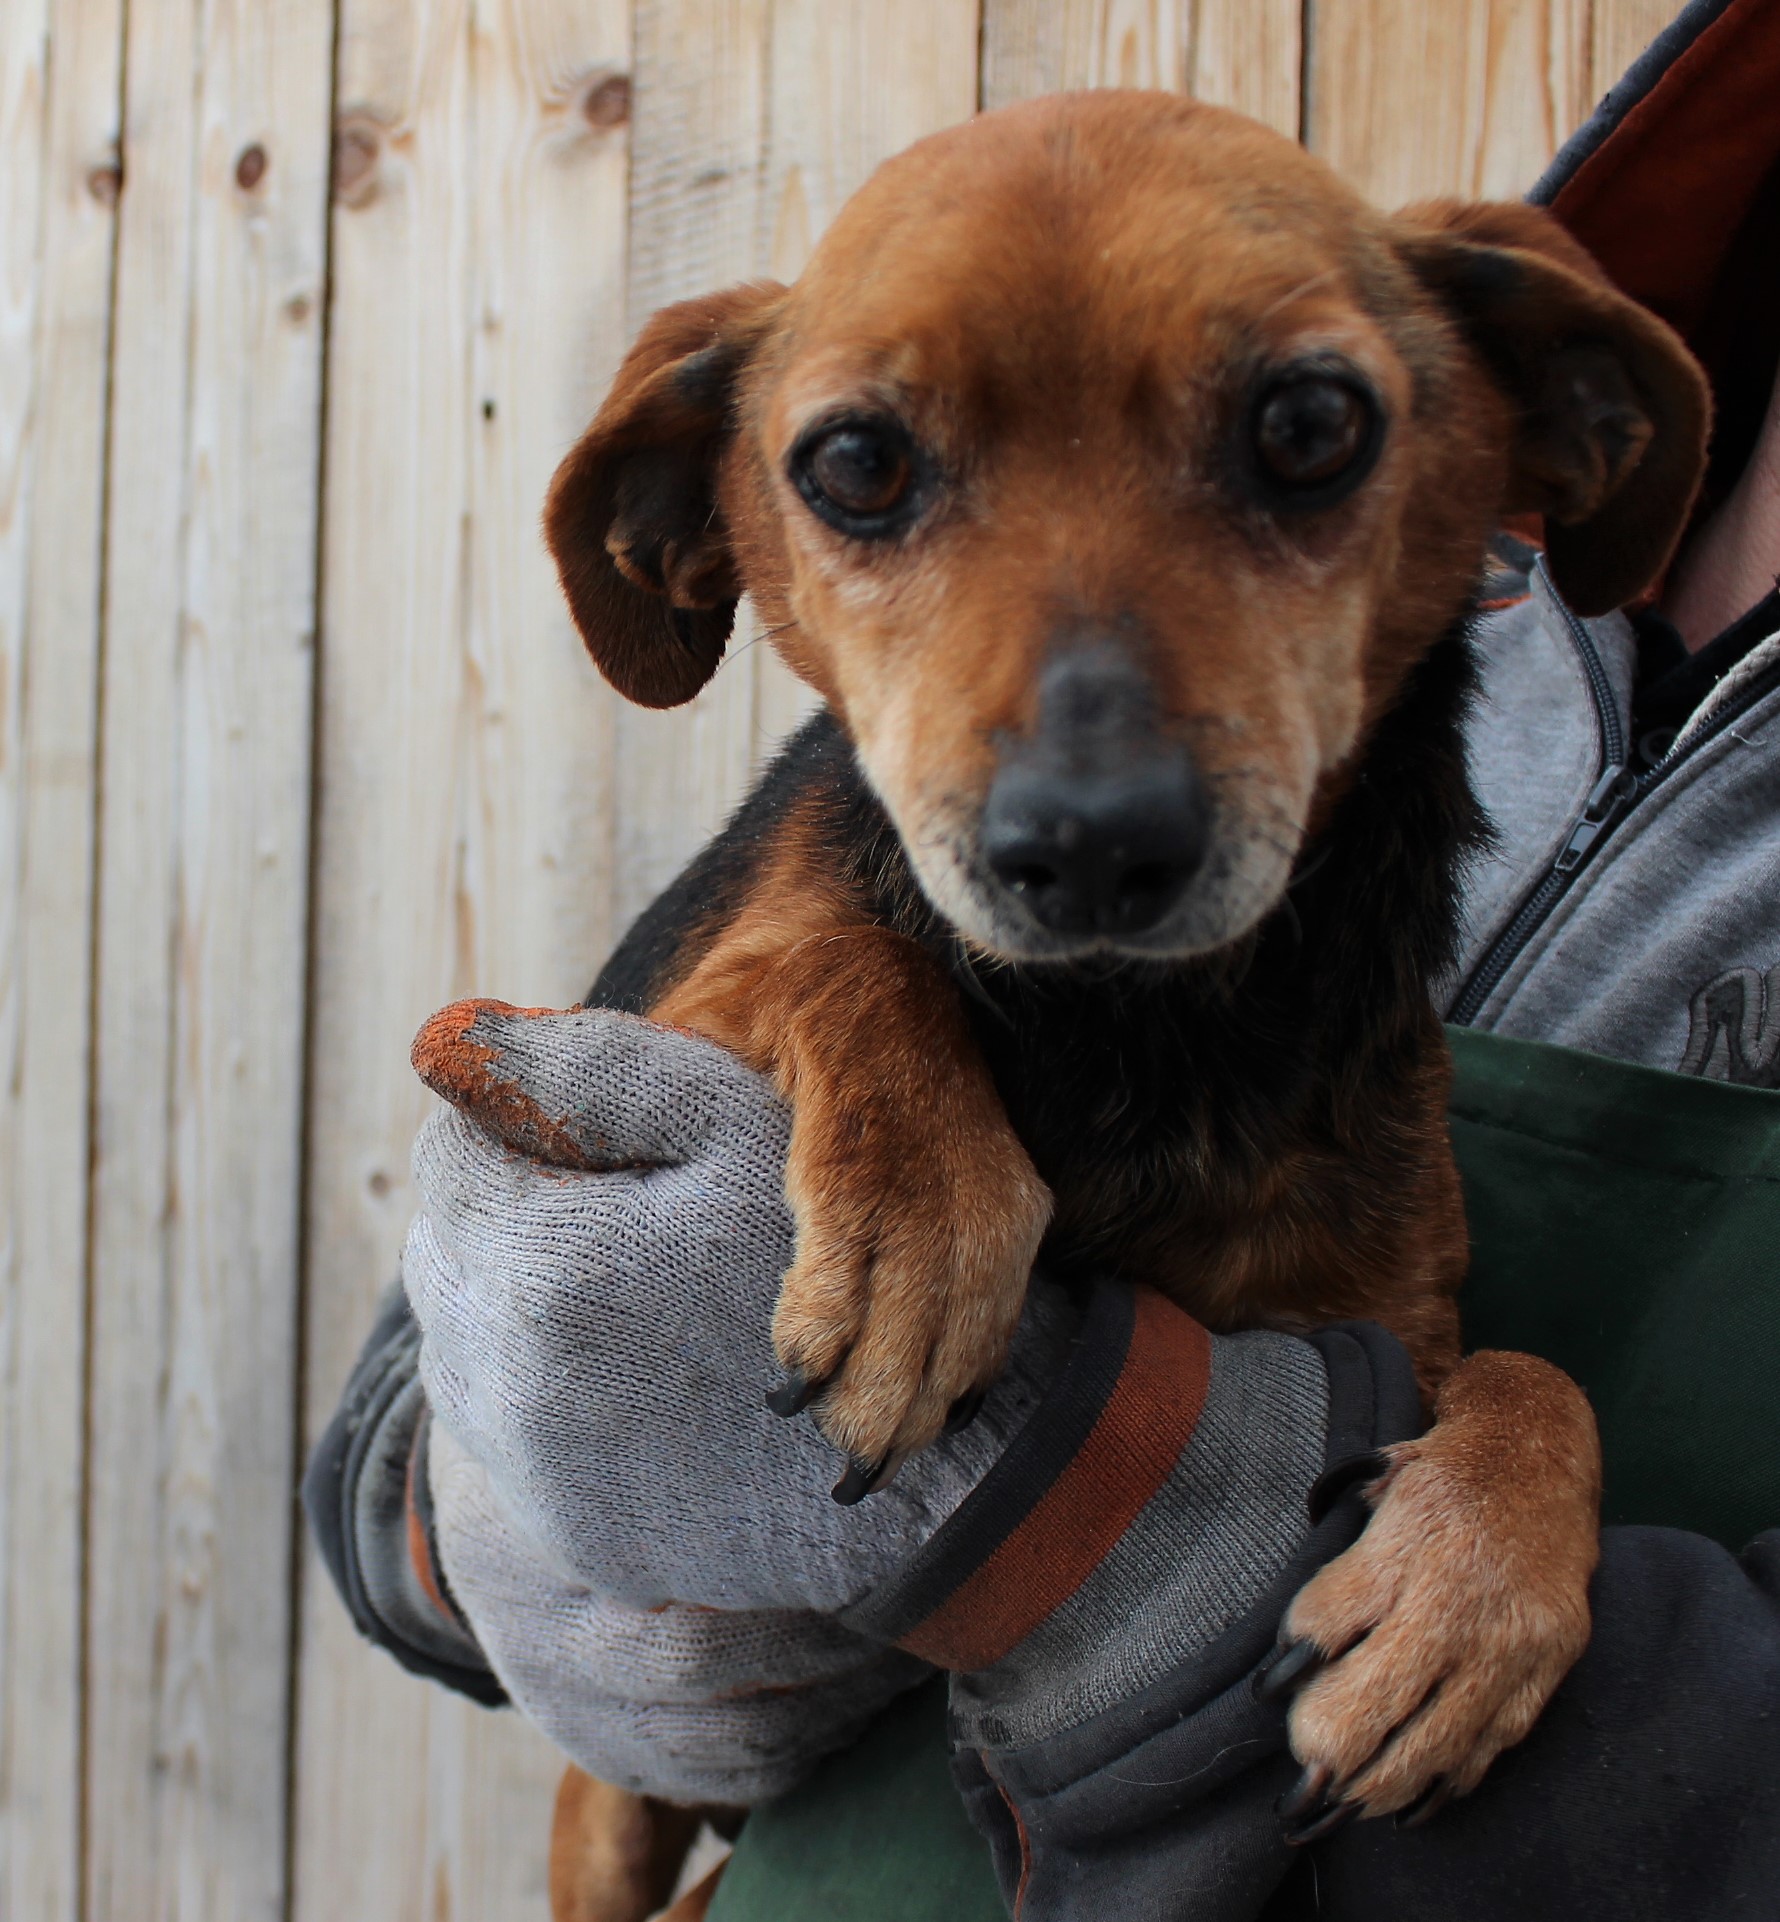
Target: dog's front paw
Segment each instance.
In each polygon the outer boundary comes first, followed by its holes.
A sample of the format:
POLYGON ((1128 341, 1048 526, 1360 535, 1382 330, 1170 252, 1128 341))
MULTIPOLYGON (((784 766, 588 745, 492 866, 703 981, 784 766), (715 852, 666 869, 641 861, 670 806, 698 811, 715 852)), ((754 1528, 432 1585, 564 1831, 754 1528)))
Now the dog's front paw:
POLYGON ((967 1084, 904 1107, 873 1097, 844 1103, 839 1093, 812 1089, 800 1098, 787 1167, 787 1191, 798 1221, 795 1259, 783 1282, 774 1320, 774 1344, 787 1378, 770 1403, 781 1414, 810 1405, 822 1431, 852 1458, 835 1496, 849 1502, 886 1483, 902 1459, 934 1440, 950 1420, 969 1410, 994 1381, 1021 1313, 1032 1265, 1050 1214, 1051 1198, 1003 1116, 987 1109, 978 1090, 967 1084))
POLYGON ((1360 1539, 1302 1589, 1286 1614, 1277 1676, 1308 1676, 1292 1704, 1289 1736, 1304 1773, 1282 1807, 1292 1841, 1316 1840, 1354 1812, 1419 1821, 1478 1784, 1496 1757, 1525 1737, 1589 1639, 1588 1583, 1598 1555, 1599 1457, 1592 1419, 1579 1391, 1555 1370, 1522 1356, 1478 1355, 1461 1372, 1481 1369, 1487 1394, 1505 1412, 1522 1399, 1525 1428, 1513 1438, 1488 1435, 1461 1411, 1420 1439, 1386 1451, 1368 1496, 1376 1509, 1360 1539), (1542 1371, 1531 1392, 1519 1395, 1533 1371, 1542 1371))

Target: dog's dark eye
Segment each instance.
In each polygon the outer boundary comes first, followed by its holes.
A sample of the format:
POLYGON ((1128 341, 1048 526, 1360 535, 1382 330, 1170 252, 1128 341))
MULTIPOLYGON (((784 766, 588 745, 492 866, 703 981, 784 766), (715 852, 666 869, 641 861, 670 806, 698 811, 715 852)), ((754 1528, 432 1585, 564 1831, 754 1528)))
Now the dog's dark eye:
POLYGON ((798 447, 792 461, 792 478, 810 505, 825 520, 847 532, 867 537, 892 531, 904 522, 916 479, 914 451, 904 431, 892 422, 848 421, 821 430, 798 447))
POLYGON ((1263 394, 1253 420, 1254 447, 1264 479, 1291 494, 1318 496, 1338 490, 1344 481, 1358 477, 1357 471, 1376 446, 1378 417, 1370 397, 1348 382, 1320 374, 1305 374, 1283 380, 1263 394))
POLYGON ((848 514, 877 517, 894 507, 907 489, 911 472, 906 450, 893 444, 874 428, 846 427, 827 435, 812 451, 809 461, 810 476, 828 499, 848 514))

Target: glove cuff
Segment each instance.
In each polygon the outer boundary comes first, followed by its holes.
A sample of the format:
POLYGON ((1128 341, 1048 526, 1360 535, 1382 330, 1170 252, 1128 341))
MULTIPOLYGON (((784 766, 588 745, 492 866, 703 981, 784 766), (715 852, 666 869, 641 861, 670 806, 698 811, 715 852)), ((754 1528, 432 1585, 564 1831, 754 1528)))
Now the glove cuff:
POLYGON ((960 1740, 986 1749, 1031 1744, 1099 1715, 1253 1610, 1309 1534, 1307 1497, 1325 1463, 1331 1396, 1324 1356, 1312 1342, 1262 1331, 1218 1338, 1153 1290, 1105 1283, 1091 1296, 1076 1346, 1049 1393, 983 1481, 922 1552, 847 1617, 850 1623, 954 1672, 953 1715, 960 1740))
POLYGON ((1081 1587, 1170 1475, 1196 1430, 1210 1380, 1211 1338, 1203 1327, 1152 1290, 1102 1282, 1092 1292, 1069 1359, 1018 1434, 944 1525, 894 1575, 841 1616, 848 1625, 951 1670, 985 1669, 1008 1653, 1081 1587))
MULTIPOLYGON (((1214 1338, 1214 1389, 1181 1471, 1159 1495, 1170 1507, 1149 1509, 1076 1598, 994 1669, 951 1679, 953 1770, 972 1822, 989 1840, 1006 1904, 1036 1918, 1135 1915, 1253 1916, 1264 1909, 1291 1856, 1271 1804, 1292 1782, 1285 1704, 1259 1698, 1253 1685, 1285 1609, 1305 1582, 1360 1534, 1370 1514, 1357 1468, 1424 1425, 1414 1373, 1402 1344, 1375 1324, 1351 1323, 1320 1329, 1301 1342, 1275 1336, 1214 1338), (1133 1605, 1131 1584, 1118 1578, 1148 1555, 1159 1570, 1191 1571, 1206 1558, 1205 1517, 1219 1541, 1230 1524, 1214 1502, 1173 1499, 1188 1480, 1211 1491, 1220 1362, 1257 1341, 1280 1345, 1243 1385, 1251 1392, 1231 1428, 1240 1445, 1259 1443, 1280 1404, 1266 1402, 1278 1355, 1289 1350, 1321 1370, 1328 1404, 1317 1434, 1321 1475, 1310 1491, 1315 1520, 1298 1504, 1296 1543, 1267 1581, 1219 1632, 1206 1633, 1209 1615, 1182 1615, 1183 1588, 1165 1579, 1147 1601, 1133 1605)), ((1239 1476, 1244 1455, 1227 1458, 1239 1476)))

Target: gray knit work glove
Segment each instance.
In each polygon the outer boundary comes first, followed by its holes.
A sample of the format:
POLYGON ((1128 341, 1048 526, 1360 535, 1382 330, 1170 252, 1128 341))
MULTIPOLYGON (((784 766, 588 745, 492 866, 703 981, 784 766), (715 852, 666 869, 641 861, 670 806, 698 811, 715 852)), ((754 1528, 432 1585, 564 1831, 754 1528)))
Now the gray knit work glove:
POLYGON ((781 1185, 789 1117, 764 1083, 714 1045, 608 1010, 532 1018, 484 1002, 448 1008, 422 1031, 414 1056, 428 1083, 458 1103, 425 1123, 413 1151, 420 1206, 403 1259, 403 1277, 421 1334, 420 1377, 435 1417, 427 1444, 433 1531, 451 1595, 513 1701, 600 1779, 679 1800, 747 1804, 787 1788, 929 1669, 846 1628, 833 1618, 928 1539, 1001 1451, 1067 1347, 1070 1311, 1054 1293, 1033 1307, 1002 1383, 972 1427, 906 1468, 893 1485, 859 1508, 837 1505, 829 1492, 844 1464, 809 1423, 769 1415, 771 1309, 793 1238, 781 1185))
POLYGON ((789 1118, 766 1084, 709 1042, 607 1010, 535 1016, 481 1002, 448 1009, 421 1032, 416 1066, 454 1105, 428 1121, 414 1152, 421 1204, 403 1273, 422 1336, 421 1376, 436 1416, 430 1472, 440 1556, 454 1596, 513 1699, 594 1774, 680 1797, 745 1802, 794 1780, 932 1661, 952 1669, 958 1734, 976 1752, 1013 1752, 1093 1720, 1208 1644, 1268 1594, 1306 1540, 1305 1495, 1326 1463, 1329 1388, 1318 1348, 1277 1334, 1217 1338, 1148 1292, 1105 1284, 1083 1309, 1037 1283, 1005 1372, 974 1421, 910 1460, 890 1486, 849 1508, 830 1497, 840 1461, 809 1420, 769 1414, 772 1308, 794 1235, 780 1189, 789 1118))

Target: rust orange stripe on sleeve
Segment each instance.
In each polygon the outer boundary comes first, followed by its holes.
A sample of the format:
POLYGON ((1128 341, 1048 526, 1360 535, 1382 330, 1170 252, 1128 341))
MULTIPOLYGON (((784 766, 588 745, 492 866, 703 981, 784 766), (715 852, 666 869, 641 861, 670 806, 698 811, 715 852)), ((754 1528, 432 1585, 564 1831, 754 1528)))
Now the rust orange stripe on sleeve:
POLYGON ((454 1607, 442 1591, 425 1523, 420 1512, 415 1485, 415 1457, 411 1454, 407 1471, 405 1489, 406 1545, 411 1567, 426 1596, 447 1622, 459 1626, 460 1619, 454 1607))
POLYGON ((1104 1409, 1075 1458, 1019 1525, 940 1607, 900 1638, 903 1648, 941 1667, 963 1671, 988 1667, 1025 1638, 1082 1586, 1167 1478, 1196 1429, 1210 1379, 1210 1339, 1204 1327, 1150 1289, 1136 1291, 1135 1323, 1124 1366, 1104 1409))

